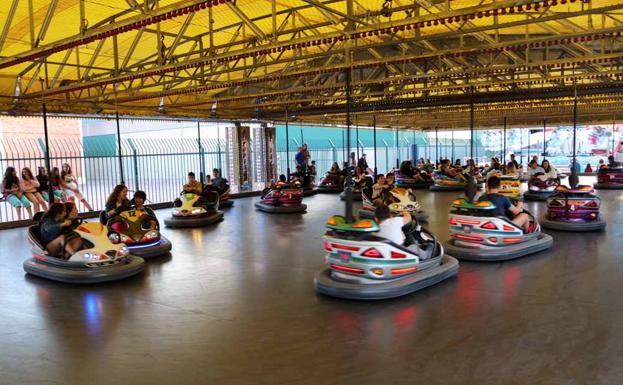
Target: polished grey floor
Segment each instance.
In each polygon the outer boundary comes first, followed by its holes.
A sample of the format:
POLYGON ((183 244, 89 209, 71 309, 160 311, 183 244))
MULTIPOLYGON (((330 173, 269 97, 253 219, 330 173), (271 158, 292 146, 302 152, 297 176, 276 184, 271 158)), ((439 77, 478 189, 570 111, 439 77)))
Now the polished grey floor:
MULTIPOLYGON (((607 231, 591 234, 569 234, 554 232, 555 244, 553 250, 507 263, 462 263, 458 277, 414 295, 383 302, 352 302, 316 296, 312 284, 313 275, 323 266, 322 233, 326 217, 344 209, 336 195, 320 195, 306 199, 309 209, 305 215, 268 215, 253 210, 253 199, 237 200, 235 207, 227 211, 224 223, 204 230, 164 230, 174 244, 173 256, 150 262, 146 274, 122 282, 93 286, 70 286, 25 276, 20 263, 29 255, 24 229, 0 232, 0 384, 422 384, 623 384, 623 242, 620 228, 623 217, 623 191, 602 191, 603 211, 608 222, 607 231)), ((432 214, 429 226, 444 242, 448 237, 447 210, 456 193, 417 192, 420 200, 432 214)), ((543 211, 544 203, 528 205, 536 211, 543 211)))

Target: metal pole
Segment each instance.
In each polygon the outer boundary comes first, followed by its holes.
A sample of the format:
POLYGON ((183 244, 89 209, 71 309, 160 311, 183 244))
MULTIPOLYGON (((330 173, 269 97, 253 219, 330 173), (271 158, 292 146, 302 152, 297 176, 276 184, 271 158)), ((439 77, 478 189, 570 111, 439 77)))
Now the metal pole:
POLYGON ((612 148, 611 155, 614 156, 615 146, 615 132, 616 120, 617 119, 613 118, 612 133, 612 138, 611 143, 612 141, 612 148))
POLYGON ((520 127, 519 131, 520 143, 520 163, 523 167, 523 141, 522 130, 520 127))
POLYGON ((377 175, 377 140, 376 121, 376 117, 377 116, 373 115, 373 133, 374 153, 374 175, 375 179, 377 175))
POLYGON ((290 175, 289 146, 289 136, 288 115, 288 110, 286 107, 285 127, 286 125, 286 159, 287 165, 286 172, 287 180, 289 183, 290 179, 290 175))
POLYGON ((50 183, 48 185, 48 202, 50 205, 54 203, 54 192, 52 187, 51 178, 50 150, 49 149, 49 140, 47 120, 47 108, 45 102, 42 103, 43 120, 44 130, 45 152, 44 154, 45 158, 45 163, 48 175, 48 179, 50 183))
POLYGON ((396 168, 399 168, 400 160, 400 154, 399 141, 399 137, 398 128, 396 128, 395 131, 395 138, 396 156, 396 168))
POLYGON ((528 135, 527 152, 527 162, 528 164, 531 160, 530 158, 531 134, 531 130, 532 129, 528 128, 528 135))
POLYGON ((342 127, 341 131, 342 141, 342 151, 343 159, 342 166, 345 161, 346 163, 346 158, 347 158, 345 154, 346 149, 345 142, 345 131, 342 127))
POLYGON ((200 122, 198 121, 197 121, 197 138, 199 154, 200 167, 199 170, 200 180, 202 184, 204 183, 205 179, 205 174, 203 156, 203 152, 202 148, 201 139, 200 122))
POLYGON ((454 161, 455 155, 455 151, 454 134, 454 130, 452 130, 451 135, 451 149, 452 147, 451 156, 454 161))
POLYGON ((473 87, 471 88, 472 96, 470 104, 470 158, 474 160, 474 112, 473 87))
POLYGON ((355 120, 356 138, 356 145, 357 161, 358 161, 360 157, 359 144, 359 130, 357 122, 357 118, 355 114, 355 120))
MULTIPOLYGON (((351 96, 350 92, 351 84, 351 73, 349 68, 346 71, 346 122, 347 125, 346 132, 347 152, 349 158, 350 156, 350 135, 351 113, 351 96)), ((345 218, 347 223, 352 223, 354 220, 352 210, 352 187, 351 185, 352 181, 351 172, 346 172, 345 193, 346 197, 345 204, 345 218)))
POLYGON ((543 123, 543 160, 547 159, 546 158, 546 121, 544 118, 543 123))
POLYGON ((503 137, 503 163, 507 162, 506 161, 506 137, 507 123, 507 119, 508 118, 504 117, 503 137))
POLYGON ((572 167, 571 174, 569 177, 569 183, 572 188, 576 188, 579 182, 579 178, 578 173, 576 169, 577 164, 576 153, 576 148, 577 114, 577 89, 576 94, 574 99, 573 114, 573 150, 572 167))
POLYGON ((121 184, 125 184, 124 173, 123 164, 122 153, 121 144, 120 127, 120 123, 118 111, 116 111, 115 114, 116 125, 117 135, 117 145, 118 153, 119 167, 121 178, 121 184))
POLYGON ((437 165, 439 161, 439 150, 438 145, 439 147, 438 131, 438 127, 435 127, 435 151, 436 156, 435 159, 435 165, 437 165))
MULTIPOLYGON (((415 129, 413 129, 413 139, 412 148, 415 148, 416 140, 416 136, 415 129)), ((417 164, 417 159, 412 159, 413 165, 417 164)), ((409 149, 410 153, 409 155, 413 155, 413 153, 412 149, 409 149)))
POLYGON ((220 132, 220 127, 218 121, 217 122, 217 143, 218 157, 218 161, 219 175, 222 177, 224 175, 222 171, 221 154, 220 132))

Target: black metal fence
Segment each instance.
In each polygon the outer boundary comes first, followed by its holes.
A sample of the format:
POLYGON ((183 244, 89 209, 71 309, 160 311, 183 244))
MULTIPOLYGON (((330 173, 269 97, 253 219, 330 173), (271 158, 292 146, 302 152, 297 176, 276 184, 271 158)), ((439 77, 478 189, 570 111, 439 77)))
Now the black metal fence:
MULTIPOLYGON (((186 180, 189 171, 194 171, 198 178, 202 172, 210 172, 214 168, 221 168, 226 175, 226 163, 228 158, 224 141, 219 144, 216 139, 203 139, 200 144, 197 139, 178 139, 128 138, 121 141, 121 157, 123 168, 123 179, 119 158, 115 149, 105 146, 89 145, 87 151, 79 139, 61 139, 55 138, 50 140, 50 165, 61 169, 63 163, 67 163, 71 166, 82 194, 95 210, 103 209, 106 199, 116 184, 123 180, 131 191, 142 190, 146 192, 150 202, 157 203, 170 202, 177 196, 186 180)), ((42 139, 26 139, 12 140, 5 140, 0 163, 3 171, 10 166, 15 167, 20 175, 24 167, 29 167, 36 176, 38 166, 45 166, 44 151, 45 147, 42 139)), ((18 220, 16 210, 5 200, 0 205, 0 223, 18 220)), ((29 219, 28 210, 23 210, 23 219, 29 219)), ((86 211, 83 206, 79 205, 80 211, 86 211)))

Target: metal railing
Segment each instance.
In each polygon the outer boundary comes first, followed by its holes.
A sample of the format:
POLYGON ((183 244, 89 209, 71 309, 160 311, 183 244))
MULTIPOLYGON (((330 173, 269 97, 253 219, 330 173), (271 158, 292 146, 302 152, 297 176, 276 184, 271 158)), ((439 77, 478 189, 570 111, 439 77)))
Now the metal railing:
MULTIPOLYGON (((186 181, 188 171, 194 171, 199 179, 201 170, 210 173, 213 168, 221 168, 227 177, 226 162, 228 158, 224 140, 219 147, 217 139, 201 139, 201 148, 197 139, 180 139, 128 138, 121 141, 121 158, 123 166, 123 178, 130 191, 142 190, 146 192, 149 201, 153 203, 171 202, 177 195, 186 181)), ((119 159, 116 147, 108 142, 102 144, 90 143, 86 146, 78 139, 66 139, 52 138, 50 142, 50 166, 61 168, 62 164, 67 163, 71 166, 81 191, 86 199, 96 211, 103 209, 107 198, 114 186, 122 181, 119 159)), ((4 139, 0 164, 3 171, 10 166, 15 167, 19 175, 24 167, 29 167, 36 176, 38 166, 45 166, 44 152, 45 148, 43 139, 4 139)), ((18 219, 14 208, 7 202, 1 202, 0 207, 0 223, 11 222, 18 219)), ((22 219, 29 219, 29 214, 23 209, 22 219)), ((84 207, 79 204, 79 211, 85 211, 84 207)))

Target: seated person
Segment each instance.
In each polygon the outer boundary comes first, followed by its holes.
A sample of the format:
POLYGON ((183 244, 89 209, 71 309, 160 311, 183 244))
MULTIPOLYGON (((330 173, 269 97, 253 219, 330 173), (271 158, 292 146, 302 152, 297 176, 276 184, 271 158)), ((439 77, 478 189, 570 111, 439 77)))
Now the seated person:
POLYGON ((215 189, 212 183, 211 177, 210 175, 206 175, 206 177, 205 182, 203 186, 202 195, 205 196, 210 192, 215 191, 215 189))
POLYGON ((216 168, 215 167, 212 171, 212 185, 220 195, 222 195, 228 192, 230 188, 229 184, 227 179, 222 177, 221 174, 220 170, 216 168))
MULTIPOLYGON (((376 208, 375 213, 375 220, 379 226, 379 231, 376 235, 392 242, 398 245, 405 246, 406 235, 404 230, 406 226, 412 224, 413 220, 409 212, 403 212, 401 216, 392 216, 391 211, 387 205, 381 205, 376 208)), ((421 260, 430 258, 430 254, 425 252, 420 246, 424 240, 421 235, 421 228, 416 222, 414 230, 410 232, 414 243, 405 247, 417 253, 421 260)))
POLYGON ((584 171, 586 173, 592 173, 593 171, 592 167, 590 163, 587 163, 587 164, 584 171))
POLYGON ((279 178, 275 185, 278 188, 280 188, 288 185, 287 179, 285 175, 284 174, 280 174, 279 178))
POLYGON ((74 231, 65 231, 72 225, 72 221, 66 218, 66 213, 64 204, 60 203, 53 203, 48 210, 43 216, 40 223, 40 228, 41 242, 50 256, 59 256, 63 259, 69 259, 75 253, 81 249, 83 245, 81 237, 74 231))
POLYGON ((506 171, 505 175, 514 176, 519 176, 518 172, 514 163, 510 162, 509 162, 506 167, 506 171))
POLYGON ((466 179, 462 172, 457 170, 453 168, 449 160, 445 159, 442 163, 442 172, 448 177, 456 179, 460 181, 466 181, 466 179))
POLYGON ((71 225, 65 228, 68 230, 73 230, 77 228, 81 223, 82 222, 78 216, 78 212, 77 207, 75 203, 70 201, 70 202, 64 202, 66 216, 65 219, 71 221, 71 225))
POLYGON ((312 160, 309 169, 309 173, 314 180, 317 173, 316 165, 316 161, 314 160, 312 160))
POLYGON ((605 164, 603 159, 600 159, 598 163, 598 170, 600 170, 607 167, 606 164, 605 164))
POLYGON ((296 168, 295 172, 290 175, 290 183, 297 183, 297 182, 303 185, 305 177, 301 165, 297 165, 296 168))
POLYGON ((135 192, 131 202, 133 206, 136 210, 142 210, 150 216, 154 217, 154 218, 149 218, 149 220, 142 224, 144 228, 153 229, 151 230, 157 229, 158 225, 157 220, 155 220, 155 212, 150 208, 145 206, 146 196, 146 192, 139 190, 135 192))
POLYGON ((499 194, 500 185, 501 183, 500 178, 496 176, 492 176, 487 181, 487 192, 480 200, 484 200, 492 202, 496 207, 495 212, 497 216, 508 217, 516 225, 523 229, 524 233, 529 232, 530 220, 529 215, 523 212, 523 202, 518 202, 516 206, 512 204, 511 200, 507 197, 499 194), (509 211, 512 216, 508 216, 509 211))
POLYGON ((382 174, 378 174, 376 183, 372 186, 372 193, 371 198, 372 202, 376 205, 382 203, 382 197, 387 188, 385 176, 382 174))
POLYGON ((539 174, 544 174, 544 171, 538 164, 535 160, 532 160, 528 163, 527 174, 529 178, 537 176, 539 174))
POLYGON ((194 172, 189 172, 188 175, 188 181, 183 187, 183 193, 188 193, 201 194, 203 190, 203 188, 201 182, 196 180, 194 172))
POLYGON ((128 190, 126 186, 121 184, 114 187, 113 192, 109 196, 106 202, 105 207, 105 223, 111 218, 116 216, 120 214, 124 211, 129 210, 131 206, 129 201, 127 198, 128 190))
POLYGON ((388 173, 386 177, 386 190, 389 191, 393 190, 393 189, 395 186, 395 175, 392 173, 388 173))
POLYGON ((620 163, 615 160, 614 156, 610 155, 609 157, 608 155, 608 162, 607 167, 612 168, 618 168, 622 165, 620 163))
POLYGON ((548 160, 543 160, 541 166, 541 170, 542 168, 543 175, 540 175, 537 177, 544 181, 550 179, 558 179, 559 175, 558 170, 553 166, 552 166, 548 160))

